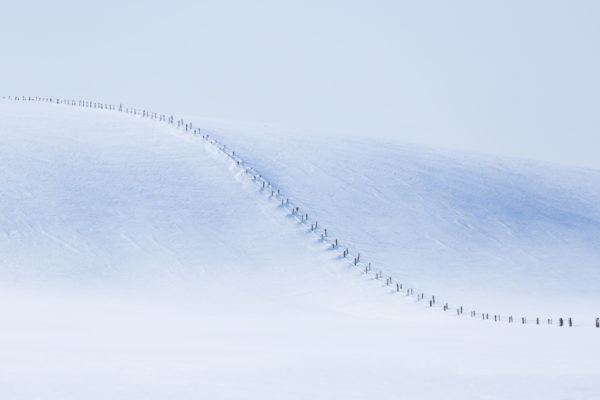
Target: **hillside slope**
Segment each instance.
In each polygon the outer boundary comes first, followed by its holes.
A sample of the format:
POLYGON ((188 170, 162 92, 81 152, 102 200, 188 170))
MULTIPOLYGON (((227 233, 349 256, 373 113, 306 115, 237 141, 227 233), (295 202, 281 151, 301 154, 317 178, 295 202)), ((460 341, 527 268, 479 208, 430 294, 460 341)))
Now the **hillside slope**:
POLYGON ((600 309, 600 171, 562 166, 358 138, 321 137, 288 133, 257 127, 205 121, 213 135, 237 150, 269 180, 274 182, 329 228, 332 235, 342 238, 346 246, 387 273, 452 303, 502 313, 528 313, 548 315, 565 312, 589 318, 600 309))
MULTIPOLYGON (((447 313, 396 293, 342 261, 249 180, 223 155, 201 138, 155 122, 113 112, 25 102, 0 102, 0 273, 2 278, 0 317, 0 397, 16 399, 247 398, 395 398, 412 395, 424 398, 594 398, 599 389, 600 349, 597 345, 598 331, 577 321, 573 328, 497 323, 447 313)), ((375 215, 384 202, 368 206, 379 189, 381 198, 394 197, 377 184, 353 205, 351 199, 344 200, 348 215, 336 214, 338 207, 324 204, 322 190, 336 174, 326 162, 321 173, 294 157, 263 161, 253 139, 247 144, 233 142, 240 152, 281 182, 288 193, 332 226, 332 231, 366 247, 365 255, 382 264, 399 256, 371 237, 379 231, 410 237, 392 217, 375 215)), ((595 216, 590 212, 592 222, 580 232, 582 248, 591 247, 595 216)), ((429 282, 407 267, 401 274, 433 286, 444 281, 437 273, 429 282)), ((589 186, 576 193, 584 204, 594 193, 589 186)), ((457 248, 447 254, 437 253, 432 261, 459 252, 457 248)), ((345 162, 348 171, 358 171, 360 166, 345 162)), ((504 295, 502 291, 488 294, 495 300, 504 295)), ((360 147, 377 155, 367 142, 360 147)), ((431 234, 444 231, 432 223, 431 234)), ((367 163, 359 169, 371 176, 367 163)), ((302 147, 288 153, 304 154, 302 147)), ((343 201, 332 196, 332 205, 343 201)))

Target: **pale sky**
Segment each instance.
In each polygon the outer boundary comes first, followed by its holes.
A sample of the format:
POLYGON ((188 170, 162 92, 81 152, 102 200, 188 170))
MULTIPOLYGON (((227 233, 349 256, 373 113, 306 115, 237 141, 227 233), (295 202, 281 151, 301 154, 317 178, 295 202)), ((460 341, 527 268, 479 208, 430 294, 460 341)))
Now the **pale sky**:
POLYGON ((600 22, 600 1, 366 1, 362 2, 290 1, 104 1, 92 2, 55 0, 3 3, 0 19, 0 94, 37 95, 97 99, 109 102, 121 102, 176 113, 262 122, 341 135, 364 135, 583 166, 600 169, 600 22))

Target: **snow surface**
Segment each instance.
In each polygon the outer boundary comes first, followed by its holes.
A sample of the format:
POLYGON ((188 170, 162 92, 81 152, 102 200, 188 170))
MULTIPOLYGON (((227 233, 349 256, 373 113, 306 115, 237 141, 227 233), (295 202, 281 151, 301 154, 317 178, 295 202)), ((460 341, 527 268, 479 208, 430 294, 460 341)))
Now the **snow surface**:
POLYGON ((353 252, 399 280, 423 290, 455 305, 496 313, 546 316, 570 315, 591 322, 600 309, 600 171, 559 166, 516 159, 510 159, 373 140, 320 137, 268 130, 263 127, 243 126, 205 121, 211 132, 234 149, 245 149, 240 155, 261 171, 266 180, 275 182, 304 209, 308 209, 333 236, 340 237, 353 252))
POLYGON ((343 260, 249 178, 226 155, 201 138, 155 121, 115 112, 39 103, 2 101, 0 107, 0 272, 2 279, 0 315, 0 398, 47 398, 401 398, 600 398, 600 330, 591 327, 600 296, 594 289, 598 283, 600 174, 596 171, 575 169, 390 143, 274 134, 268 130, 201 124, 237 152, 304 209, 377 268, 456 305, 527 316, 575 316, 574 328, 495 323, 442 311, 397 293, 343 260))

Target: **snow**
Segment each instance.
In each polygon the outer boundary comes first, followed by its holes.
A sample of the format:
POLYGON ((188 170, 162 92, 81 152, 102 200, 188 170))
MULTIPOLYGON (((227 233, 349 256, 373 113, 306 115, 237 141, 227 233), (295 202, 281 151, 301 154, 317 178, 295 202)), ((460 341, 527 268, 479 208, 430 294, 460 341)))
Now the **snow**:
POLYGON ((202 121, 199 126, 231 148, 343 243, 392 276, 454 305, 530 317, 528 325, 489 322, 449 313, 397 293, 345 261, 255 183, 222 152, 200 137, 158 122, 117 112, 31 102, 0 101, 0 263, 1 267, 0 394, 2 398, 225 398, 394 398, 416 396, 423 398, 597 398, 600 387, 600 330, 591 327, 597 305, 600 176, 598 172, 386 142, 276 134, 268 130, 202 121), (575 316, 574 328, 532 325, 532 316, 575 316))
POLYGON ((563 313, 591 322, 600 309, 598 286, 600 280, 600 171, 424 147, 387 141, 301 135, 292 131, 284 132, 257 127, 221 122, 205 121, 210 131, 233 149, 244 149, 240 155, 262 172, 266 180, 278 182, 282 189, 298 202, 355 253, 360 252, 364 260, 372 261, 374 267, 457 306, 464 305, 490 313, 557 316, 563 313))

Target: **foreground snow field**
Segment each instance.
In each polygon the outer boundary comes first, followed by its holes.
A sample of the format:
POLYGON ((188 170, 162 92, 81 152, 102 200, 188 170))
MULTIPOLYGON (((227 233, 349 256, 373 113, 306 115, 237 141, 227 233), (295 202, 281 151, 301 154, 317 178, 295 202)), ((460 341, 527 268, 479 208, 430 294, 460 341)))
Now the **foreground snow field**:
POLYGON ((113 112, 36 103, 4 101, 0 103, 0 271, 2 278, 0 316, 0 398, 145 398, 401 398, 598 398, 600 394, 600 333, 591 323, 600 302, 598 291, 600 175, 596 171, 576 170, 438 151, 366 140, 314 139, 265 135, 255 131, 210 127, 209 131, 231 146, 341 238, 381 268, 448 301, 505 313, 558 316, 568 312, 575 317, 575 328, 495 323, 447 313, 396 293, 347 264, 252 183, 224 155, 202 139, 160 123, 113 112))

